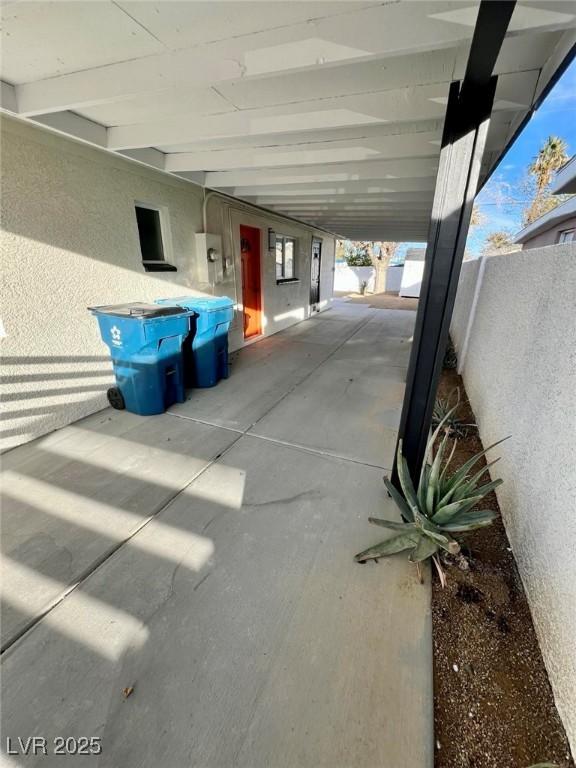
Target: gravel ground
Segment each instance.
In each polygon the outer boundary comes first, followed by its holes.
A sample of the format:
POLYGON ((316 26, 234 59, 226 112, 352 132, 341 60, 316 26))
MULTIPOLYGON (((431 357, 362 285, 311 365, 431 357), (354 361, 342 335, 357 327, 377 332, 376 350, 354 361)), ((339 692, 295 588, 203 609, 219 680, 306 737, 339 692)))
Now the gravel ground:
MULTIPOLYGON (((434 577, 432 605, 434 657, 436 768, 527 768, 535 763, 550 762, 565 768, 574 767, 565 733, 554 704, 552 693, 536 637, 527 601, 503 525, 499 518, 493 526, 467 535, 465 540, 469 570, 462 570, 455 564, 447 565, 448 586, 444 589, 434 577)), ((454 371, 444 371, 439 395, 446 398, 458 385, 463 402, 459 416, 465 422, 475 422, 474 416, 467 402, 461 379, 454 371)), ((482 448, 474 428, 470 436, 460 441, 453 461, 455 469, 482 448)), ((482 501, 482 508, 498 510, 496 495, 492 494, 482 501)))

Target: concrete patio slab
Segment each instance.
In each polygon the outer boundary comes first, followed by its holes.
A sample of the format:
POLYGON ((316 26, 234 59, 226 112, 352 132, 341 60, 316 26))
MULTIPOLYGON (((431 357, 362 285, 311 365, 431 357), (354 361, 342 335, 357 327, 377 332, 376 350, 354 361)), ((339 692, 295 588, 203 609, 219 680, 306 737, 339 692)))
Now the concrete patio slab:
POLYGON ((319 318, 326 319, 332 317, 344 317, 359 316, 366 312, 372 313, 372 307, 360 304, 356 304, 345 299, 339 298, 333 298, 329 309, 313 315, 312 318, 319 318))
POLYGON ((220 382, 216 388, 191 390, 185 403, 172 406, 169 413, 237 430, 244 431, 265 414, 295 386, 326 359, 337 345, 333 343, 329 345, 306 342, 296 342, 280 339, 271 344, 267 339, 232 356, 230 378, 220 382))
POLYGON ((415 321, 415 313, 411 312, 385 311, 380 311, 369 318, 368 322, 362 325, 345 344, 340 347, 333 357, 337 360, 356 359, 362 359, 384 365, 407 367, 411 348, 411 338, 415 321))
MULTIPOLYGON (((102 738, 103 755, 83 758, 83 764, 122 768, 197 766, 201 768, 348 768, 352 766, 431 768, 433 756, 429 584, 421 588, 404 557, 359 567, 353 561, 354 553, 383 537, 365 519, 370 515, 398 516, 381 483, 382 467, 390 466, 400 412, 413 314, 337 306, 328 312, 234 354, 231 378, 212 389, 193 391, 188 402, 159 417, 146 418, 107 410, 5 455, 7 503, 5 550, 4 630, 14 641, 3 655, 3 734, 86 735, 102 738), (126 699, 121 691, 134 686, 134 693, 126 699)), ((18 765, 59 765, 59 757, 18 757, 18 765)))
POLYGON ((259 420, 286 395, 337 350, 369 320, 373 312, 362 307, 362 311, 340 312, 336 317, 336 311, 330 310, 232 354, 230 379, 219 383, 217 388, 205 390, 197 389, 191 390, 186 403, 173 406, 169 409, 169 413, 236 430, 245 431, 259 420))
POLYGON ((409 361, 411 345, 406 338, 385 338, 384 340, 371 342, 359 337, 345 345, 334 354, 334 360, 364 360, 369 359, 373 362, 388 366, 407 368, 409 361))
POLYGON ((3 457, 2 583, 2 644, 9 642, 139 527, 144 520, 158 511, 237 437, 231 432, 165 415, 149 418, 107 409, 60 431, 13 450, 3 457))
POLYGON ((290 327, 279 334, 282 338, 287 339, 312 342, 316 344, 322 344, 330 346, 341 343, 347 339, 354 331, 362 326, 371 316, 370 312, 337 314, 333 309, 308 320, 290 327))
POLYGON ((329 359, 253 428, 252 432, 261 436, 388 469, 392 464, 405 384, 406 368, 385 365, 369 360, 347 359, 329 359))
MULTIPOLYGON (((381 484, 379 470, 270 443, 254 437, 243 437, 4 655, 3 688, 10 692, 3 709, 3 736, 36 733, 49 739, 62 734, 84 734, 102 738, 102 756, 82 758, 82 764, 104 767, 295 768, 366 766, 428 768, 432 765, 432 696, 429 586, 420 586, 405 557, 362 566, 353 563, 353 554, 382 535, 366 523, 367 515, 397 515, 381 484), (126 699, 121 691, 133 685, 134 693, 126 699)), ((60 766, 61 757, 18 758, 22 765, 60 766)))
MULTIPOLYGON (((297 390, 288 395, 268 414, 263 416, 250 432, 278 441, 294 444, 314 450, 389 469, 392 465, 404 391, 406 371, 410 350, 410 340, 415 320, 415 313, 389 310, 378 310, 366 315, 348 338, 335 349, 329 357, 298 386, 297 390)), ((347 309, 339 303, 337 307, 341 314, 345 314, 347 309)), ((347 322, 344 320, 326 320, 323 324, 347 322)), ((356 318, 348 323, 356 324, 356 318)))
POLYGON ((368 323, 362 331, 364 337, 379 340, 382 336, 391 337, 401 337, 409 339, 413 334, 417 312, 401 310, 378 310, 372 314, 368 323))

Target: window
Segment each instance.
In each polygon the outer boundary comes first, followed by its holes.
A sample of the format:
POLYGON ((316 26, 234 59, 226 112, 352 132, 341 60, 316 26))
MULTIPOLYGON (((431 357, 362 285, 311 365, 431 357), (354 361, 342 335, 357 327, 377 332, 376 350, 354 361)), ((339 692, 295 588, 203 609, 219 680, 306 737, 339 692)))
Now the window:
POLYGON ((142 261, 146 271, 176 271, 176 267, 167 262, 165 256, 166 251, 162 225, 162 211, 157 208, 138 203, 135 207, 142 261))
POLYGON ((560 243, 571 242, 576 240, 576 229, 572 228, 574 229, 570 229, 562 231, 559 234, 558 242, 560 243))
POLYGON ((295 280, 295 262, 296 240, 292 238, 280 235, 276 235, 276 280, 279 282, 295 280))

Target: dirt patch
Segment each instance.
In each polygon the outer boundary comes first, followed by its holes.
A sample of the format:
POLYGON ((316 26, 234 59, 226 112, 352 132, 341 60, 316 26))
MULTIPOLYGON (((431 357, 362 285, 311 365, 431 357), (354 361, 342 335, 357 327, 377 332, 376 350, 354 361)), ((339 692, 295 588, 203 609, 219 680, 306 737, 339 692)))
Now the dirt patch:
MULTIPOLYGON (((435 710, 435 768, 527 768, 535 763, 550 762, 566 768, 574 766, 563 727, 556 710, 523 588, 502 522, 498 519, 491 527, 478 530, 462 538, 469 569, 463 570, 454 564, 447 566, 448 586, 443 590, 437 578, 433 579, 432 597, 435 710)), ((445 398, 458 386, 464 401, 458 416, 466 423, 474 423, 475 419, 466 398, 461 379, 454 371, 444 371, 438 395, 445 398)), ((483 447, 473 428, 466 438, 459 440, 453 461, 455 469, 483 447)), ((482 508, 499 511, 496 496, 492 494, 482 502, 482 508)), ((497 464, 492 477, 497 477, 497 464)))
POLYGON ((389 292, 374 294, 365 294, 363 295, 355 293, 339 292, 334 292, 334 296, 340 298, 348 298, 351 304, 364 304, 374 308, 383 309, 394 309, 409 310, 416 311, 418 304, 418 299, 412 298, 400 297, 397 293, 389 292))

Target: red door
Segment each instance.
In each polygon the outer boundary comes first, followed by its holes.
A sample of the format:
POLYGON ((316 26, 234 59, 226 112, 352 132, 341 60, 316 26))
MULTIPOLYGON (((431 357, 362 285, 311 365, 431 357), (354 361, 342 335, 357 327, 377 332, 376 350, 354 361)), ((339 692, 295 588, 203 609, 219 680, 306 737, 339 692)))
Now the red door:
POLYGON ((240 226, 242 275, 242 289, 244 320, 244 338, 250 338, 262 334, 261 313, 260 251, 260 230, 256 228, 240 226))

